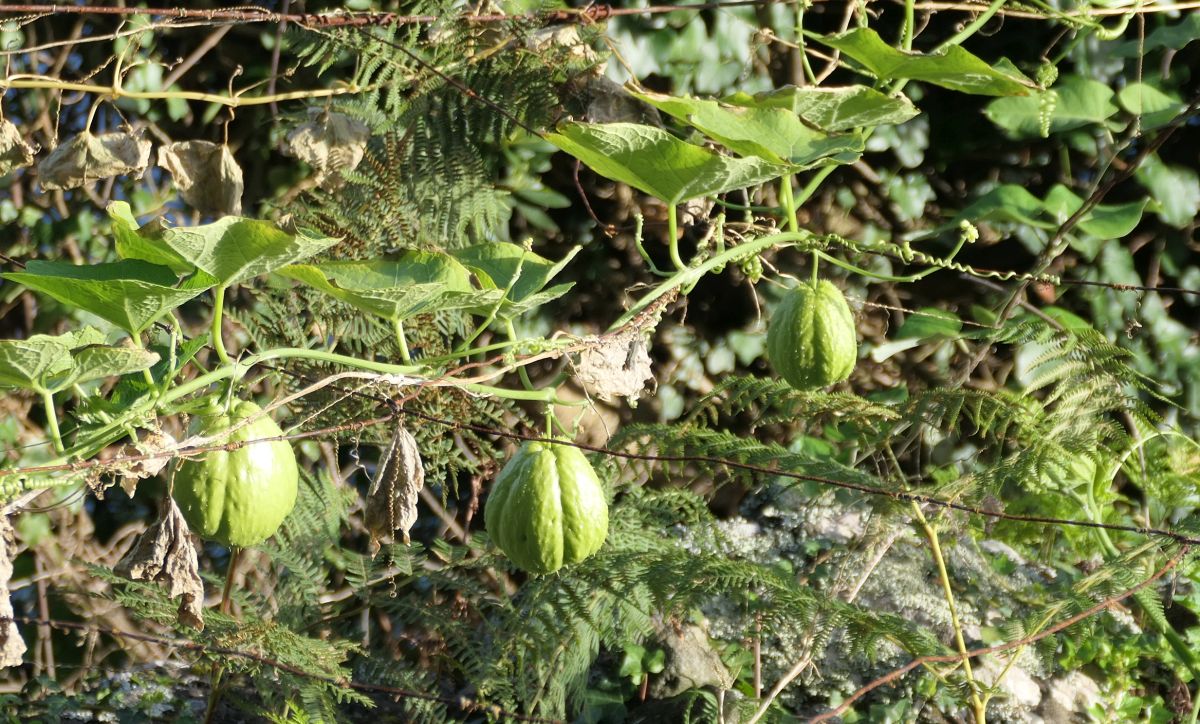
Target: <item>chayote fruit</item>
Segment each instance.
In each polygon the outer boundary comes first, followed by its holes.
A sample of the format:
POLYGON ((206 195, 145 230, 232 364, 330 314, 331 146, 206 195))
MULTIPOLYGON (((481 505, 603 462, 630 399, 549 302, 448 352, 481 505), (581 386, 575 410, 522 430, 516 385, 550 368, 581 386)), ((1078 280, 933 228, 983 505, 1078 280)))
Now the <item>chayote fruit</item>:
POLYGON ((485 523, 492 539, 516 566, 531 573, 546 574, 583 560, 596 552, 606 539, 608 524, 608 507, 602 486, 590 463, 577 447, 529 441, 521 447, 500 472, 489 495, 485 510, 485 523))
MULTIPOLYGON (((287 441, 275 440, 248 444, 229 451, 213 451, 181 463, 174 479, 174 497, 191 530, 203 537, 227 546, 246 547, 258 544, 274 534, 294 506, 298 489, 298 468, 292 447, 287 441)), ((209 408, 193 421, 193 433, 214 438, 213 444, 236 443, 280 436, 283 432, 269 416, 263 415, 226 436, 222 434, 239 422, 262 411, 252 402, 243 401, 235 404, 227 415, 220 407, 209 408)))
POLYGON ((828 280, 820 280, 816 284, 803 283, 789 292, 773 314, 769 324, 767 343, 767 353, 773 367, 789 384, 798 389, 821 388, 847 379, 853 370, 857 359, 856 330, 852 314, 842 292, 828 280))

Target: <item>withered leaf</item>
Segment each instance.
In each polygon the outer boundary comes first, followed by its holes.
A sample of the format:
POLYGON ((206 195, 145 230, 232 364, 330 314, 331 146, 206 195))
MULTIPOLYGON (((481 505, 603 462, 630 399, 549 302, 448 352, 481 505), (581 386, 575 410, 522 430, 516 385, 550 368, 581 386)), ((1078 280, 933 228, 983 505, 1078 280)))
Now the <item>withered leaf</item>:
POLYGON ((50 153, 38 166, 39 181, 44 190, 67 189, 77 188, 95 181, 119 175, 132 174, 139 178, 149 164, 151 142, 142 139, 140 133, 117 132, 95 135, 85 131, 61 144, 50 153))
POLYGON ((196 140, 173 143, 159 148, 158 165, 171 173, 184 201, 203 214, 216 216, 241 215, 244 186, 242 170, 227 146, 206 141, 196 140))
POLYGON ((636 401, 648 381, 654 379, 651 367, 651 360, 640 332, 592 339, 593 345, 581 354, 579 362, 576 366, 576 379, 588 393, 606 401, 618 396, 629 398, 631 403, 636 401))
POLYGON ((204 597, 203 583, 199 575, 197 552, 190 538, 187 525, 173 498, 167 497, 164 509, 158 521, 139 536, 130 550, 118 563, 114 570, 117 574, 135 581, 166 581, 170 598, 181 597, 178 614, 180 622, 200 630, 204 628, 202 609, 204 597))
POLYGON ((15 552, 15 536, 8 515, 0 514, 0 669, 22 664, 26 646, 13 619, 14 611, 12 607, 8 585, 13 572, 13 560, 15 552))
POLYGON ((418 495, 424 484, 424 470, 415 439, 402 425, 398 425, 391 441, 381 458, 380 464, 370 489, 366 503, 366 524, 371 536, 371 553, 377 553, 380 547, 380 541, 390 540, 395 531, 400 531, 404 542, 409 543, 409 532, 416 521, 418 495))
POLYGON ((314 108, 309 110, 310 120, 294 129, 288 136, 285 149, 288 154, 310 165, 313 169, 315 182, 323 188, 332 189, 342 186, 343 174, 356 168, 363 158, 365 146, 370 136, 370 129, 360 121, 344 114, 314 108))
POLYGON ((0 119, 0 178, 17 169, 32 165, 36 149, 25 142, 18 128, 12 123, 4 119, 0 119))
MULTIPOLYGON (((170 462, 170 457, 166 455, 116 463, 112 471, 121 474, 121 486, 130 498, 135 495, 137 484, 140 480, 157 475, 170 462)), ((118 454, 118 460, 129 456, 140 455, 154 456, 176 448, 177 444, 173 437, 163 431, 151 431, 138 442, 125 445, 118 454)))

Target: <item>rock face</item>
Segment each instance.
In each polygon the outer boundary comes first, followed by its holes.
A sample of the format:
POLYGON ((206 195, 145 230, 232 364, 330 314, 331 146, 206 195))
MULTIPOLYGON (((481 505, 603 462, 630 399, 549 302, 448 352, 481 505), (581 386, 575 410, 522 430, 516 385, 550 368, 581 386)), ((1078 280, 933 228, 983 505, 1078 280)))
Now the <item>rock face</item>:
MULTIPOLYGON (((853 591, 853 604, 876 613, 891 614, 942 635, 943 642, 952 646, 952 625, 926 542, 907 527, 887 528, 865 506, 823 505, 794 490, 771 488, 748 495, 741 508, 745 516, 720 521, 730 557, 800 570, 813 558, 836 555, 833 579, 815 582, 827 594, 834 589, 842 601, 853 591)), ((1103 699, 1099 684, 1081 672, 1052 672, 1030 647, 1025 649, 1005 672, 1005 654, 973 661, 976 679, 999 690, 988 704, 988 722, 1068 723, 1088 721, 1087 709, 1103 699)), ((942 543, 968 648, 983 645, 984 630, 1000 628, 1014 613, 979 605, 988 598, 973 593, 990 585, 997 565, 1005 566, 1008 584, 1028 588, 1052 578, 1055 572, 1028 561, 1004 542, 958 540, 944 534, 942 543)), ((880 643, 873 659, 849 654, 844 630, 834 630, 830 639, 816 649, 812 670, 820 675, 800 677, 785 690, 780 701, 803 712, 823 711, 832 697, 841 696, 911 660, 911 655, 888 643, 880 643)), ((806 642, 803 625, 762 631, 763 681, 769 685, 794 665, 806 642)), ((747 635, 744 611, 733 603, 717 599, 704 608, 712 638, 731 641, 744 640, 747 635)), ((920 677, 910 676, 871 695, 883 703, 923 700, 922 693, 912 688, 920 677)))
POLYGON ((649 694, 656 699, 668 699, 686 691, 710 686, 717 690, 730 688, 733 684, 733 678, 712 646, 706 633, 701 627, 694 624, 673 625, 668 623, 656 626, 658 639, 665 649, 666 657, 664 671, 652 679, 649 694))

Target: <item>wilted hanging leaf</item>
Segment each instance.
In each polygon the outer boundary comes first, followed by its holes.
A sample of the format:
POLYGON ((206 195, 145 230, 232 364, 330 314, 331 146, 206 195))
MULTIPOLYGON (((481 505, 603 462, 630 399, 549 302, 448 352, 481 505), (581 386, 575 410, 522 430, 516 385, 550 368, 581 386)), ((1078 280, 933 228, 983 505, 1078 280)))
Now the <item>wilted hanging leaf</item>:
POLYGON ((340 187, 343 182, 342 174, 357 167, 363 157, 365 147, 370 135, 370 129, 360 121, 344 114, 316 109, 309 109, 310 120, 294 129, 287 137, 286 153, 310 165, 314 171, 314 181, 323 188, 330 189, 340 187))
POLYGON ((241 202, 244 186, 242 170, 227 146, 198 140, 173 143, 159 148, 158 164, 172 174, 184 201, 203 214, 218 216, 237 216, 241 214, 241 202))
POLYGON ((36 149, 24 141, 18 128, 10 122, 4 119, 0 119, 0 178, 12 171, 32 164, 36 149))
POLYGON ((203 630, 202 607, 204 597, 203 584, 198 572, 197 552, 188 534, 189 530, 179 509, 171 497, 167 497, 166 506, 159 520, 142 534, 131 549, 120 561, 114 570, 117 574, 135 581, 164 581, 168 583, 170 598, 181 597, 178 615, 181 622, 199 630, 203 630))
MULTIPOLYGON (((134 497, 139 480, 155 476, 171 461, 168 455, 117 463, 112 471, 121 474, 121 486, 129 497, 134 497)), ((161 431, 147 433, 140 441, 123 446, 118 454, 118 459, 136 455, 148 455, 153 456, 178 447, 177 443, 171 435, 161 431)))
POLYGON ((647 381, 654 379, 649 355, 640 332, 625 334, 595 339, 594 345, 582 353, 576 369, 576 379, 588 393, 608 402, 615 396, 627 397, 631 403, 635 403, 647 381))
POLYGON ((409 543, 409 531, 417 518, 417 506, 418 494, 424 484, 424 470, 415 439, 403 426, 398 426, 392 440, 381 459, 375 478, 371 486, 366 503, 366 525, 371 535, 371 554, 378 552, 381 540, 390 539, 395 531, 400 531, 404 542, 409 543))
POLYGON ((0 619, 7 619, 0 622, 0 669, 20 665, 23 661, 26 646, 12 618, 14 614, 9 594, 8 585, 12 575, 15 544, 14 533, 7 515, 0 514, 0 619))
POLYGON ((140 133, 118 132, 95 135, 85 131, 61 144, 50 153, 38 166, 39 181, 44 190, 69 189, 80 187, 95 181, 119 175, 132 174, 139 178, 149 164, 151 142, 142 139, 140 133))

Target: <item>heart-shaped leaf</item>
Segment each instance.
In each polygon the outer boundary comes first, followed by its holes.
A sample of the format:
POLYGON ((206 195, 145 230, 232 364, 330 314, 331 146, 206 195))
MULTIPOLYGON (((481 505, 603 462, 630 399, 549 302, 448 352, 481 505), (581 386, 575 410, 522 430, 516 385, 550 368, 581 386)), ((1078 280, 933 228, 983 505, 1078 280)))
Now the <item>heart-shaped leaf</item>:
POLYGON ((291 234, 270 222, 233 216, 229 216, 207 225, 166 229, 162 235, 163 241, 181 257, 213 277, 219 286, 226 286, 279 269, 327 249, 339 240, 303 230, 291 234))
POLYGON ((1012 136, 1020 138, 1034 138, 1042 135, 1043 121, 1048 121, 1048 132, 1059 132, 1101 123, 1118 112, 1118 108, 1112 101, 1115 93, 1106 85, 1091 79, 1071 75, 1063 78, 1053 89, 1018 98, 1000 98, 989 103, 985 111, 987 117, 1012 136), (1052 95, 1044 98, 1043 93, 1052 95), (1043 114, 1049 112, 1048 119, 1043 114))
POLYGON ((187 261, 162 241, 163 226, 157 223, 140 228, 128 203, 124 201, 113 201, 106 210, 110 218, 117 253, 124 259, 137 259, 151 263, 168 267, 179 275, 191 274, 196 267, 187 261))
MULTIPOLYGON (((89 381, 122 375, 149 369, 161 359, 158 353, 134 347, 121 347, 102 345, 94 345, 80 348, 72 352, 74 367, 69 377, 69 384, 81 384, 89 381)), ((67 385, 59 384, 60 389, 67 385)))
POLYGON ((88 311, 110 322, 133 335, 139 334, 162 315, 200 294, 208 288, 207 280, 195 279, 177 287, 178 278, 169 268, 137 260, 124 260, 118 262, 81 266, 55 261, 29 261, 24 272, 6 273, 0 276, 52 297, 62 302, 88 311))
POLYGON ((331 262, 318 265, 291 265, 277 270, 277 274, 304 283, 371 314, 394 320, 403 320, 417 314, 453 309, 465 309, 498 302, 502 294, 500 290, 478 291, 471 287, 468 269, 449 255, 431 252, 409 251, 396 261, 382 260, 331 262))
POLYGON ((51 378, 69 371, 73 367, 69 347, 61 338, 45 335, 34 335, 26 340, 0 340, 0 387, 40 390, 49 387, 51 378))
POLYGON ((574 284, 570 283, 544 289, 545 285, 557 275, 578 252, 581 247, 575 247, 559 262, 555 263, 516 244, 504 242, 495 242, 476 245, 452 252, 453 256, 478 275, 481 285, 486 289, 507 290, 498 315, 503 318, 516 316, 565 294, 574 284))
POLYGON ((887 95, 867 86, 855 85, 842 87, 804 87, 790 86, 752 95, 740 91, 722 99, 724 103, 748 107, 777 108, 790 110, 810 125, 828 132, 842 131, 862 127, 902 123, 916 116, 920 112, 907 97, 887 95))
POLYGON ((747 107, 722 105, 716 101, 651 93, 634 93, 633 95, 677 119, 692 126, 742 156, 756 156, 774 164, 787 165, 797 170, 830 163, 853 163, 861 155, 865 141, 860 134, 830 135, 806 126, 799 116, 790 109, 760 106, 747 107))
POLYGON ((938 53, 924 54, 899 50, 886 43, 875 31, 867 28, 859 28, 840 34, 819 38, 819 42, 841 51, 846 56, 856 61, 874 76, 881 79, 908 79, 927 82, 961 92, 994 96, 1022 96, 1039 89, 1037 84, 1021 74, 1010 64, 990 64, 957 45, 951 46, 938 53))
POLYGON ((682 141, 662 129, 647 125, 628 123, 590 124, 568 123, 559 127, 558 132, 547 134, 546 138, 557 147, 579 159, 602 176, 626 183, 673 206, 691 199, 755 185, 777 178, 790 171, 789 167, 770 163, 760 158, 728 158, 702 147, 682 141))

